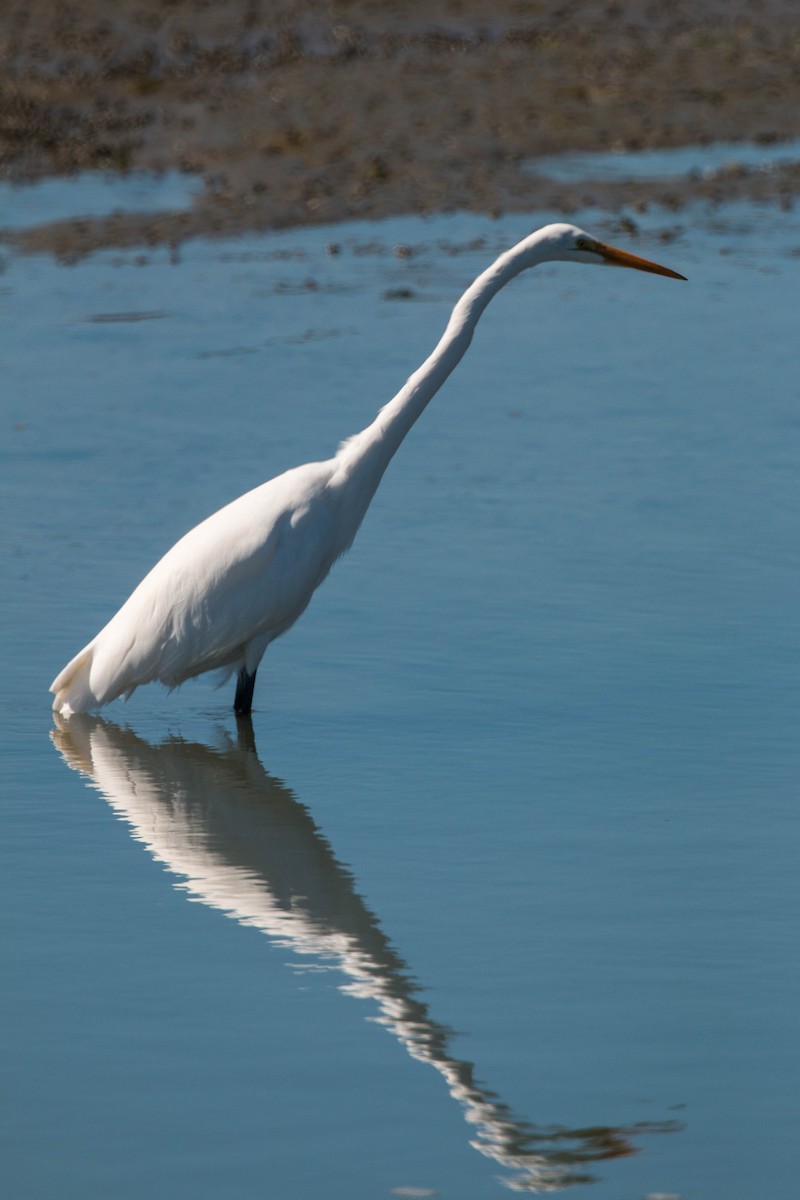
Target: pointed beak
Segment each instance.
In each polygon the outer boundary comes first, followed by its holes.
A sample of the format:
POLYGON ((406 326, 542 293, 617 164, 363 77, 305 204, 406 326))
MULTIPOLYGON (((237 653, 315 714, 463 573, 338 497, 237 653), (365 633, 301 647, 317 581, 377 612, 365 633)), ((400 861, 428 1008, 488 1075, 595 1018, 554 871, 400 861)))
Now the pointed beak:
POLYGON ((603 258, 605 262, 611 265, 639 270, 685 281, 686 277, 666 267, 614 247, 599 242, 592 248, 603 258))

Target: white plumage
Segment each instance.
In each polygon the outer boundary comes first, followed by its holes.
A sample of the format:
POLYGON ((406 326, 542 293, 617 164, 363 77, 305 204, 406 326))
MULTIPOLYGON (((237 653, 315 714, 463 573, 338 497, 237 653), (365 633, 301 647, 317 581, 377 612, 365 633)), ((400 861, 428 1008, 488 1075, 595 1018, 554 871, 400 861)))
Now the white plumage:
POLYGON ((65 715, 97 708, 155 679, 170 687, 215 668, 238 674, 235 709, 242 714, 250 711, 256 671, 268 644, 294 624, 338 557, 349 548, 391 458, 414 422, 465 353, 480 315, 492 297, 521 270, 549 260, 613 264, 683 279, 673 271, 606 245, 571 225, 550 225, 534 233, 504 254, 472 284, 456 305, 445 332, 434 351, 366 430, 345 442, 332 459, 294 468, 236 499, 182 537, 153 568, 107 625, 72 659, 53 681, 54 709, 65 715))

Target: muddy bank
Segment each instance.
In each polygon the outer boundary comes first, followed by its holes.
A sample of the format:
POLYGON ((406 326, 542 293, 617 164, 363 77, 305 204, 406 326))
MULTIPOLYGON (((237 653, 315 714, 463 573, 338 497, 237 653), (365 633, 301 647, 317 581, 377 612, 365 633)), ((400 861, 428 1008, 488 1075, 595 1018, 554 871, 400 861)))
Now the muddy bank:
POLYGON ((741 168, 714 177, 671 182, 557 184, 535 175, 536 156, 571 151, 666 147, 720 140, 780 140, 800 134, 800 11, 791 1, 649 0, 536 2, 455 0, 433 6, 413 0, 392 7, 367 0, 334 3, 213 0, 79 0, 7 0, 0 18, 4 67, 0 84, 0 166, 7 181, 100 168, 115 171, 183 170, 202 180, 202 192, 190 211, 65 223, 7 236, 20 245, 70 256, 105 245, 177 243, 187 237, 400 213, 461 209, 488 212, 544 208, 560 215, 588 203, 634 211, 656 202, 677 209, 688 199, 757 196, 790 205, 800 185, 800 172, 794 166, 765 173, 741 168))

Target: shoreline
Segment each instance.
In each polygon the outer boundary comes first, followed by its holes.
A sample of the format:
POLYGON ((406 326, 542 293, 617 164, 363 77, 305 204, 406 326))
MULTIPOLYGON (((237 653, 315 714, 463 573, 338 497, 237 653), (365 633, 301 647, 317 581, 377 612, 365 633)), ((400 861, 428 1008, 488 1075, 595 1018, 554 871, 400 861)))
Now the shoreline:
POLYGON ((536 158, 557 153, 666 148, 722 142, 780 142, 800 136, 800 14, 789 0, 765 0, 756 13, 748 3, 682 0, 565 0, 561 5, 505 0, 492 7, 490 20, 480 0, 451 0, 432 12, 417 0, 405 0, 400 16, 369 0, 237 4, 232 0, 185 0, 169 10, 158 0, 119 0, 111 15, 102 0, 84 0, 71 8, 56 0, 10 0, 0 20, 0 36, 6 68, 0 83, 0 174, 11 183, 94 170, 161 173, 178 169, 201 180, 203 188, 190 210, 65 221, 0 234, 11 248, 75 259, 102 247, 173 246, 186 240, 411 213, 552 211, 556 218, 589 206, 635 215, 654 205, 675 213, 689 202, 749 199, 791 206, 800 191, 800 163, 765 171, 738 166, 711 176, 662 180, 557 182, 534 175, 536 158))

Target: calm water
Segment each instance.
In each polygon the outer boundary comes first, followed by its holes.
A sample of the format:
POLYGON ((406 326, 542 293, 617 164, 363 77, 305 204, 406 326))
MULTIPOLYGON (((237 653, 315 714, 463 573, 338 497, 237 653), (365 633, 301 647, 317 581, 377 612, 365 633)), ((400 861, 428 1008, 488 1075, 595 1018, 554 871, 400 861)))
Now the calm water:
MULTIPOLYGON (((796 1195, 798 1039, 798 486, 797 282, 800 221, 791 213, 741 208, 691 216, 667 245, 655 214, 631 246, 690 275, 688 285, 625 272, 544 267, 517 281, 488 310, 467 361, 422 419, 390 470, 356 543, 293 632, 270 649, 260 675, 252 730, 235 726, 228 694, 201 680, 170 696, 154 686, 92 718, 54 728, 46 688, 57 669, 96 631, 163 550, 206 513, 284 467, 329 453, 341 437, 360 429, 432 347, 455 297, 493 255, 544 218, 407 220, 187 246, 180 262, 107 252, 69 269, 42 258, 10 258, 2 280, 3 720, 2 880, 6 975, 2 991, 6 1192, 17 1200, 437 1197, 467 1200, 564 1187, 590 1200, 675 1196, 690 1200, 788 1200, 796 1195)), ((598 216, 584 216, 591 231, 622 242, 598 216)))
POLYGON ((110 171, 92 171, 69 177, 58 177, 31 184, 0 183, 0 229, 18 229, 32 227, 46 222, 77 218, 94 218, 108 216, 117 211, 152 212, 188 208, 195 193, 201 190, 193 177, 177 172, 169 172, 156 176, 135 173, 124 175, 110 171))
POLYGON ((529 161, 530 172, 563 182, 590 180, 608 181, 677 178, 693 175, 712 177, 739 168, 767 172, 800 161, 800 138, 791 141, 766 144, 720 142, 694 146, 633 152, 578 153, 548 156, 529 161))

